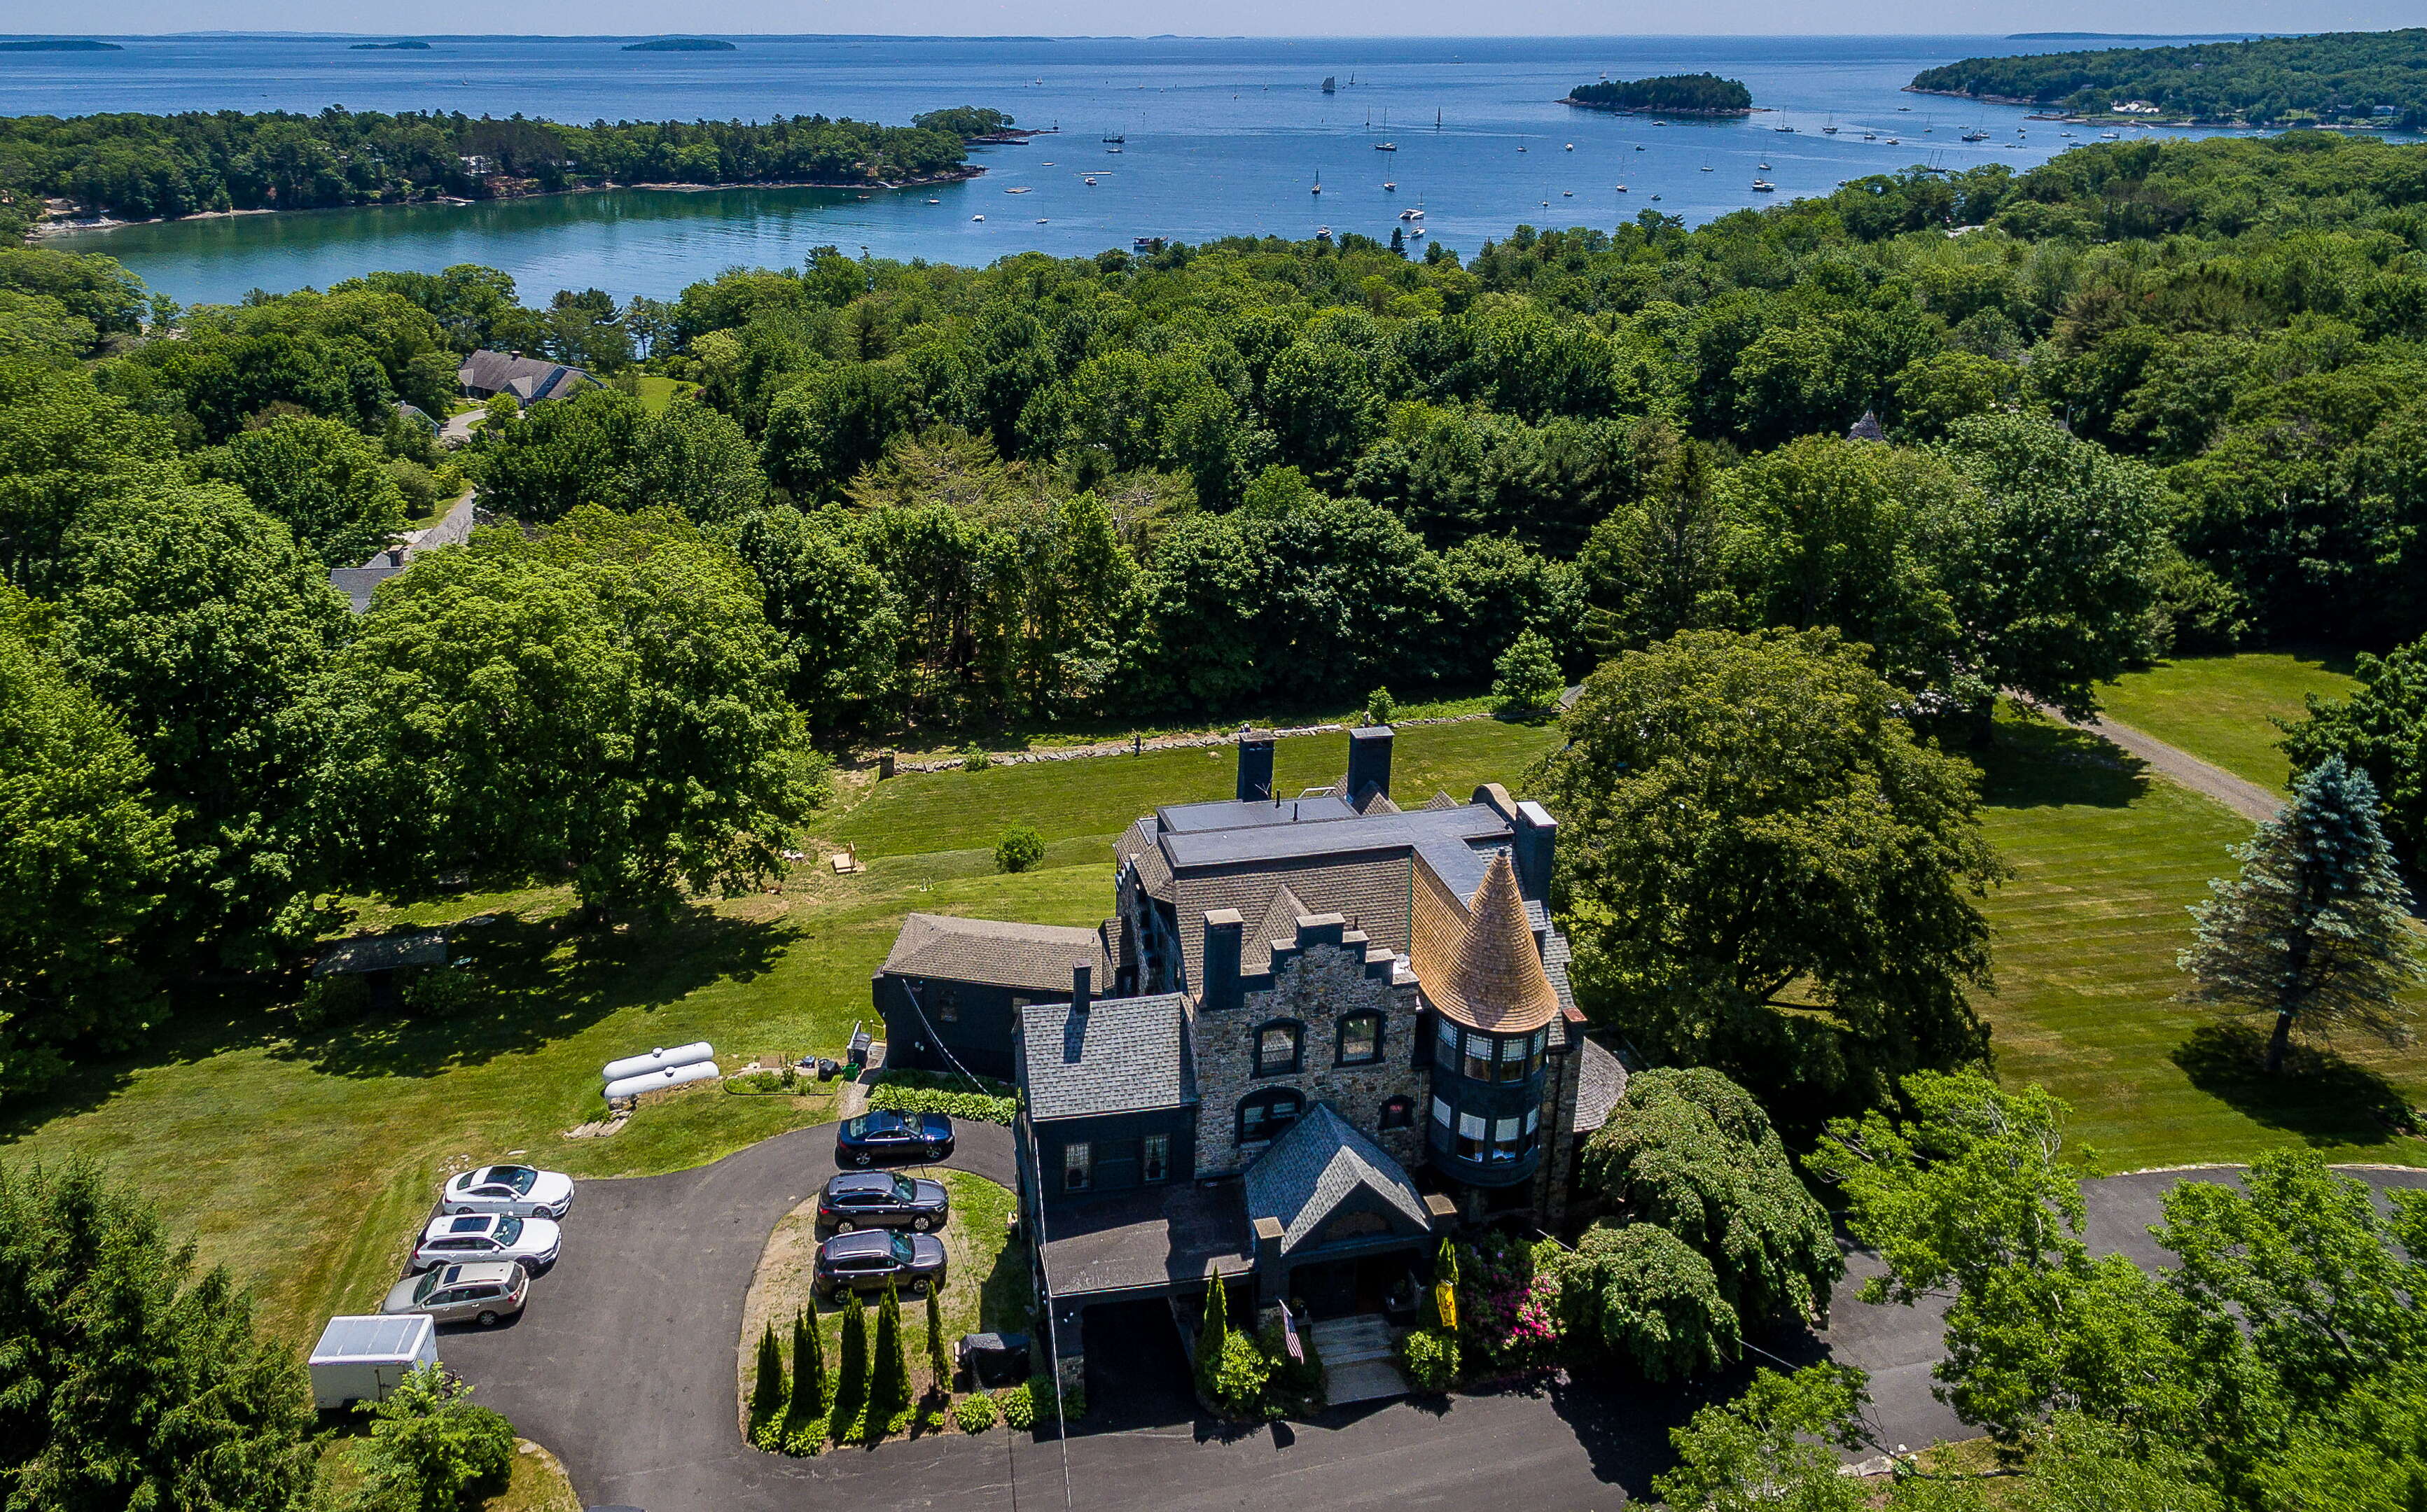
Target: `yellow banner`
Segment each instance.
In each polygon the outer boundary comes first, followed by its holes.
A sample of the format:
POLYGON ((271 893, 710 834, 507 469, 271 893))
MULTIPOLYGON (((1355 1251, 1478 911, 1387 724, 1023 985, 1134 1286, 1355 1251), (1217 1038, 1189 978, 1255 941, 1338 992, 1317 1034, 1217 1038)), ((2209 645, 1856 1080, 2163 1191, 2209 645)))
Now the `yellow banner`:
POLYGON ((1436 1284, 1434 1294, 1437 1309, 1442 1327, 1455 1330, 1458 1326, 1456 1295, 1454 1285, 1445 1282, 1436 1284))

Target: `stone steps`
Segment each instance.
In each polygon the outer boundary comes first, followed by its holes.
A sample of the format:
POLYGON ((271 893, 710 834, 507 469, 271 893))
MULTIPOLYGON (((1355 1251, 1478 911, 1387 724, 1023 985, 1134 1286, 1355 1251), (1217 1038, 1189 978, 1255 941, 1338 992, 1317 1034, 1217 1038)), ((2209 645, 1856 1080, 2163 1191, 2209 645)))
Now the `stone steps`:
POLYGON ((1309 1334, 1322 1361, 1328 1367, 1394 1358, 1395 1351, 1386 1321, 1379 1316, 1371 1314, 1324 1321, 1313 1325, 1309 1334))

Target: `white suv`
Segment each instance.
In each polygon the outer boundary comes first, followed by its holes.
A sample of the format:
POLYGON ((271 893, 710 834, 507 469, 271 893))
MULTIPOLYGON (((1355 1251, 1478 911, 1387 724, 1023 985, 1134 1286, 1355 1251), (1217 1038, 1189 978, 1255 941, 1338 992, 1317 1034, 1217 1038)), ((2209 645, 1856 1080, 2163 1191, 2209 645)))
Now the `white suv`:
POLYGON ((476 1260, 516 1260, 536 1273, 554 1263, 561 1249, 561 1228, 550 1219, 497 1213, 479 1213, 463 1215, 443 1215, 431 1221, 413 1253, 411 1267, 416 1271, 450 1261, 476 1260))

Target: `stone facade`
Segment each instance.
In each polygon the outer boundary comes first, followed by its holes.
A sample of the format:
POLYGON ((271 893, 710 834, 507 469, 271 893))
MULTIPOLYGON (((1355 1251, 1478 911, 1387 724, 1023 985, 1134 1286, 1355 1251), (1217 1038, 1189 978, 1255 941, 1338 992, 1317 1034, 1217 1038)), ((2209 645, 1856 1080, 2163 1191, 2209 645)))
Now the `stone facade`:
POLYGON ((1413 1063, 1422 1047, 1419 996, 1412 979, 1394 982, 1392 959, 1368 960, 1365 940, 1332 921, 1328 941, 1320 924, 1311 919, 1301 922, 1299 946, 1278 951, 1270 989, 1246 991, 1238 1009, 1197 1009, 1190 1025, 1200 1100, 1196 1175, 1201 1178, 1239 1174, 1270 1142, 1238 1142, 1238 1109, 1246 1097, 1279 1087, 1295 1091, 1307 1105, 1327 1101, 1342 1117, 1408 1168, 1423 1163, 1425 1073, 1413 1063), (1382 1022, 1380 1056, 1369 1065, 1338 1065, 1341 1020, 1360 1011, 1377 1014, 1382 1022), (1301 1025, 1296 1071, 1258 1074, 1258 1032, 1279 1020, 1301 1025), (1410 1118, 1406 1128, 1382 1129, 1383 1104, 1394 1096, 1409 1098, 1410 1118))

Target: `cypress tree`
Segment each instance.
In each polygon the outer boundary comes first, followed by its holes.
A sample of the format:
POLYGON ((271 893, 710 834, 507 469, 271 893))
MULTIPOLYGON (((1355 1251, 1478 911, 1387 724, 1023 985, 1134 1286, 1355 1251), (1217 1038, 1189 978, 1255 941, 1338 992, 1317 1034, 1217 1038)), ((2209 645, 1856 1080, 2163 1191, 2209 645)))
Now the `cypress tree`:
POLYGON ((1210 1398, 1228 1331, 1225 1284, 1217 1277, 1210 1283, 1197 1343, 1197 1370, 1200 1390, 1210 1398))
POLYGON ((870 1388, 869 1429, 871 1439, 883 1433, 886 1423, 911 1402, 897 1290, 889 1281, 879 1305, 876 1339, 870 1388))
POLYGON ((785 1406, 783 1363, 775 1332, 771 1320, 765 1326, 757 1350, 755 1381, 751 1398, 751 1408, 754 1419, 764 1421, 773 1419, 785 1406))
POLYGON ((813 1309, 806 1306, 797 1312, 792 1330, 792 1381, 790 1405, 792 1417, 803 1419, 814 1417, 823 1409, 826 1386, 821 1339, 813 1309))
POLYGON ((2243 863, 2238 878, 2211 881, 2212 899, 2192 908, 2198 933, 2177 964, 2196 979, 2191 1000, 2273 1014, 2264 1068, 2279 1072, 2295 1024, 2358 1027, 2398 1044, 2405 1037, 2407 1013, 2398 1000, 2403 987, 2422 979, 2417 941, 2407 922, 2408 898, 2380 824, 2378 793, 2369 775, 2335 754, 2298 778, 2289 804, 2233 854, 2243 863))
POLYGON ((855 1293, 844 1300, 837 1387, 830 1416, 838 1438, 850 1431, 866 1399, 868 1387, 867 1334, 864 1309, 855 1293))
POLYGON ((940 1315, 939 1288, 930 1285, 926 1298, 926 1317, 928 1361, 931 1370, 933 1390, 940 1395, 950 1395, 953 1376, 951 1358, 946 1349, 940 1315))

